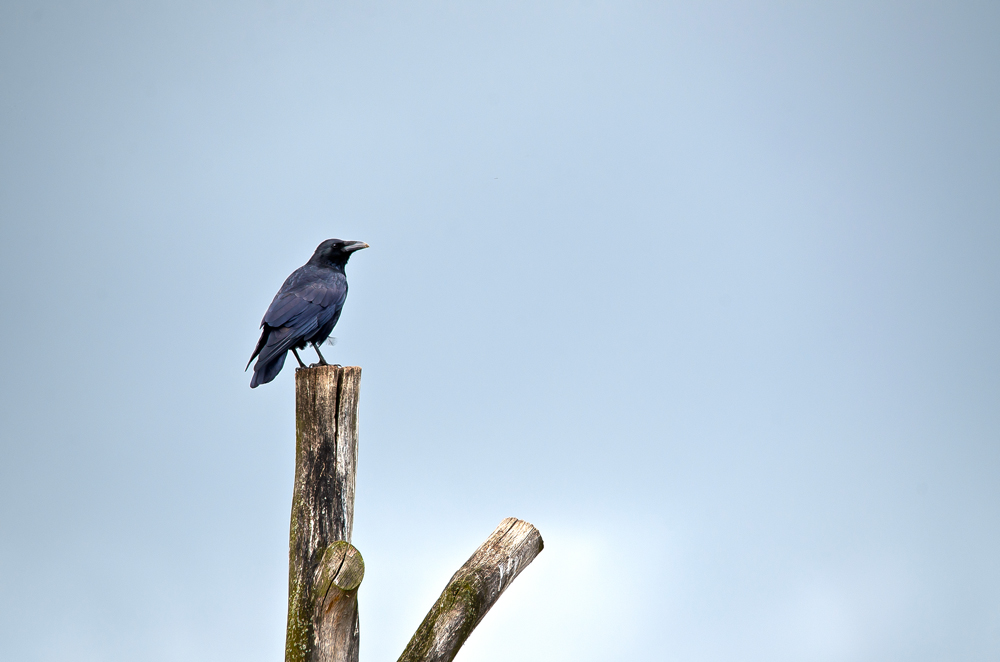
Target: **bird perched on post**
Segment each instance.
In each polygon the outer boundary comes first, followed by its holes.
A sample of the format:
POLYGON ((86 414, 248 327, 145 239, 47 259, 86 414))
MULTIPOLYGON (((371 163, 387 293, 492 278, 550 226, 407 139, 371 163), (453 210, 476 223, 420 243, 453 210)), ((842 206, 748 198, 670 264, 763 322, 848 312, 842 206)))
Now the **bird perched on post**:
POLYGON ((296 351, 311 343, 319 358, 319 365, 328 365, 317 346, 327 339, 339 319, 348 291, 345 267, 352 253, 370 246, 364 242, 329 239, 320 244, 308 262, 293 272, 284 282, 266 312, 261 324, 263 331, 247 366, 257 357, 250 388, 272 381, 282 369, 288 349, 292 351, 301 367, 306 367, 296 351))

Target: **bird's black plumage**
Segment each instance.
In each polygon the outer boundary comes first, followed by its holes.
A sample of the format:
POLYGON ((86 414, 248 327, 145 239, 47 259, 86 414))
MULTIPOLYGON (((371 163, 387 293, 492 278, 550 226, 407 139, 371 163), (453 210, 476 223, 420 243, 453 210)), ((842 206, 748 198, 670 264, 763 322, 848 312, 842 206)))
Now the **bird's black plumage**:
POLYGON ((257 357, 250 388, 272 381, 282 368, 288 351, 305 348, 307 344, 313 344, 322 364, 326 364, 317 346, 327 339, 339 319, 348 291, 345 266, 354 251, 369 247, 364 242, 329 239, 319 245, 310 260, 287 278, 272 301, 261 323, 263 331, 247 366, 257 357))

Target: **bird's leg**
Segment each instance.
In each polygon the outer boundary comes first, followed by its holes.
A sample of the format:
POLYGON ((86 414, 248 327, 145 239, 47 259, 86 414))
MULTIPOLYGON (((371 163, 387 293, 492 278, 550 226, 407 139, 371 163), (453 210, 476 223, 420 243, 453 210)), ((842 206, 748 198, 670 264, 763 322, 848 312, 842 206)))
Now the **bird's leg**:
POLYGON ((298 354, 295 348, 290 349, 293 353, 301 368, 305 368, 307 367, 301 359, 298 354))
POLYGON ((311 342, 312 345, 318 356, 320 361, 319 361, 318 365, 328 365, 328 363, 325 359, 321 353, 319 348, 319 344, 315 342, 311 342))
POLYGON ((320 352, 318 343, 312 342, 311 344, 319 357, 320 361, 318 365, 324 366, 329 364, 328 363, 320 352))

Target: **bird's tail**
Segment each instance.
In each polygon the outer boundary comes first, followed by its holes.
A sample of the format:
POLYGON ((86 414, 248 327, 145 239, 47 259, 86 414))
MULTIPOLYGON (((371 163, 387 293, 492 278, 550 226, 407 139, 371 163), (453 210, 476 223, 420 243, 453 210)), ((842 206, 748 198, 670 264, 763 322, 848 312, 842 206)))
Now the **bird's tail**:
POLYGON ((281 370, 287 356, 287 352, 282 352, 263 364, 259 362, 254 367, 254 373, 250 385, 251 388, 256 388, 258 385, 267 383, 273 380, 281 370))
POLYGON ((272 381, 283 367, 287 352, 295 343, 298 338, 295 334, 295 330, 289 327, 271 327, 265 324, 263 332, 254 353, 258 357, 254 369, 254 375, 251 382, 251 388, 272 381))

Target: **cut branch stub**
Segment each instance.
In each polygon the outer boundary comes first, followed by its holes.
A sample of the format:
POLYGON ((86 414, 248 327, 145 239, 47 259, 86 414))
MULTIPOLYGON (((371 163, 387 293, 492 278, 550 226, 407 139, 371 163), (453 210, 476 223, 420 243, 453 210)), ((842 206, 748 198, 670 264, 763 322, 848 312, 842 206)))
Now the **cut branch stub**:
POLYGON ((503 592, 517 576, 543 549, 543 541, 537 529, 529 523, 513 518, 506 518, 487 540, 454 575, 410 641, 398 662, 451 662, 468 637, 503 592))
POLYGON ((358 661, 359 635, 357 592, 364 575, 364 562, 358 550, 349 543, 340 540, 327 548, 319 567, 317 580, 314 585, 316 600, 313 616, 313 623, 316 639, 320 643, 312 660, 325 662, 354 662, 358 661))
POLYGON ((309 590, 304 592, 304 599, 296 603, 297 608, 289 613, 288 629, 286 643, 286 661, 335 662, 357 662, 359 649, 359 631, 357 593, 364 575, 364 561, 359 551, 347 541, 338 541, 325 548, 316 567, 315 576, 309 590))

